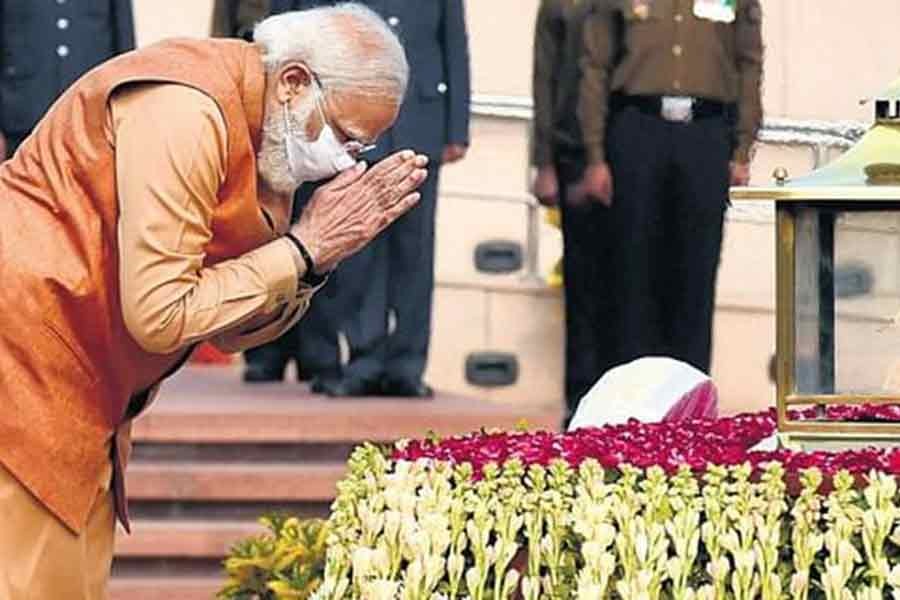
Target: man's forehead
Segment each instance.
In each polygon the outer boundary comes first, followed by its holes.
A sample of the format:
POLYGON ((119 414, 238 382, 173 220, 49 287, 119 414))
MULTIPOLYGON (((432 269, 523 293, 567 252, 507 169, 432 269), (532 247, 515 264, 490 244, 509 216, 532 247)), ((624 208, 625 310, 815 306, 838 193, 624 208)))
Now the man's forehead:
POLYGON ((335 94, 331 103, 336 124, 347 137, 366 143, 372 143, 382 133, 394 123, 399 106, 398 101, 385 95, 357 94, 347 93, 345 94, 335 94))

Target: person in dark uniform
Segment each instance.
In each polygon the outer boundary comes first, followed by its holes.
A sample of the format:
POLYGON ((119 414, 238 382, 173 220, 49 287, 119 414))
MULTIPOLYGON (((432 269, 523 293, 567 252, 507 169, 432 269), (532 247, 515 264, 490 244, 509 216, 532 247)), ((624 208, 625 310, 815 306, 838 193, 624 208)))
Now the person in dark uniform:
MULTIPOLYGON (((408 94, 395 126, 382 138, 367 160, 374 161, 400 147, 411 147, 431 158, 429 177, 420 190, 422 199, 418 206, 387 230, 370 248, 343 264, 336 278, 330 323, 338 329, 325 338, 308 335, 300 337, 300 344, 318 344, 314 351, 319 356, 328 341, 333 345, 325 357, 337 356, 337 332, 345 337, 350 354, 337 375, 321 377, 314 389, 331 396, 381 395, 426 398, 433 392, 423 381, 429 347, 434 276, 435 214, 440 166, 463 159, 469 142, 470 94, 470 71, 468 42, 463 0, 366 0, 361 3, 378 12, 399 35, 410 63, 411 79, 408 94)), ((301 349, 301 359, 326 362, 301 349)), ((307 0, 309 6, 324 3, 307 0)))
MULTIPOLYGON (((379 139, 377 147, 361 157, 372 164, 396 149, 410 147, 430 157, 429 179, 419 190, 423 197, 416 208, 395 224, 368 248, 340 266, 322 293, 329 300, 312 304, 304 320, 283 338, 244 354, 248 365, 243 378, 248 381, 281 381, 287 362, 296 358, 301 378, 314 377, 313 390, 333 396, 387 395, 428 398, 432 392, 422 380, 429 347, 433 288, 434 228, 440 165, 454 163, 465 156, 469 141, 470 86, 469 53, 463 0, 365 0, 359 2, 376 11, 397 31, 405 47, 411 70, 409 91, 395 126, 379 139)), ((268 14, 336 4, 335 0, 217 0, 213 21, 213 34, 249 37, 254 23, 268 14)), ((299 212, 317 186, 305 184, 298 192, 294 213, 299 212)))
POLYGON ((0 104, 0 160, 11 156, 60 94, 88 70, 117 54, 134 49, 135 41, 131 0, 113 0, 82 2, 77 0, 36 1, 32 0, 9 0, 0 4, 0 104))
POLYGON ((576 409, 580 399, 608 369, 613 366, 611 326, 614 319, 609 288, 609 255, 608 208, 600 203, 587 201, 571 190, 581 179, 585 166, 585 152, 576 111, 580 79, 579 63, 584 22, 595 0, 541 0, 535 30, 533 75, 534 125, 532 161, 537 170, 532 192, 543 205, 560 207, 564 243, 563 266, 566 323, 565 374, 566 423, 576 409))
MULTIPOLYGON (((245 365, 243 380, 249 383, 269 383, 283 381, 288 363, 295 362, 298 378, 302 381, 309 380, 315 373, 319 378, 332 376, 338 372, 339 362, 335 327, 332 323, 334 313, 343 309, 335 305, 334 290, 337 278, 334 274, 321 294, 330 298, 326 306, 319 302, 312 303, 304 320, 276 340, 244 352, 245 365)), ((216 0, 213 7, 212 32, 213 37, 237 37, 252 42, 254 24, 271 15, 313 7, 302 0, 216 0)), ((293 207, 292 221, 296 221, 302 208, 310 199, 320 184, 304 184, 297 190, 293 207)))
POLYGON ((588 167, 582 184, 585 195, 607 204, 616 241, 610 258, 617 311, 617 362, 649 355, 668 355, 709 373, 715 288, 729 184, 743 185, 748 182, 751 151, 762 117, 760 86, 763 66, 762 13, 759 0, 599 0, 586 22, 583 40, 582 78, 578 112, 583 130, 588 167))
MULTIPOLYGON (((277 339, 244 353, 245 367, 243 378, 247 383, 267 383, 283 381, 287 365, 295 360, 299 380, 309 380, 311 367, 320 372, 334 372, 337 367, 337 357, 325 359, 329 346, 322 352, 309 352, 310 356, 304 361, 299 360, 300 349, 298 336, 301 332, 312 336, 314 340, 305 343, 303 348, 315 347, 323 337, 323 310, 318 303, 312 303, 307 313, 310 321, 298 325, 277 339), (324 365, 314 362, 318 356, 326 361, 324 365)), ((253 27, 260 21, 269 16, 303 8, 303 2, 296 0, 216 0, 213 7, 211 32, 214 37, 237 37, 250 42, 253 38, 253 27)), ((305 184, 296 193, 293 207, 292 222, 297 220, 300 209, 311 197, 317 185, 305 184)))

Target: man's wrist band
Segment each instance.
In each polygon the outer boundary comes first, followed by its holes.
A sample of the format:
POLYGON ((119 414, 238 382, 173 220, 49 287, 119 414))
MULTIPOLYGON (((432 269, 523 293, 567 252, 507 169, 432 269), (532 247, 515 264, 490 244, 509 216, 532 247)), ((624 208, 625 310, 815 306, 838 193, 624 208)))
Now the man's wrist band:
POLYGON ((329 274, 315 274, 316 265, 304 244, 292 232, 288 232, 284 235, 297 249, 306 265, 306 271, 303 276, 299 278, 299 282, 311 287, 317 287, 327 280, 329 274))

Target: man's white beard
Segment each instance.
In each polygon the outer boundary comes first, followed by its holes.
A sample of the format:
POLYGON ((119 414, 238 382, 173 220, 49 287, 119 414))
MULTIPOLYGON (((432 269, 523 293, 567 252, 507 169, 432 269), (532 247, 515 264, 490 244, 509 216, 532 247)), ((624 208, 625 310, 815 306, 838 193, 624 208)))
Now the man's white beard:
MULTIPOLYGON (((285 129, 283 109, 279 107, 268 110, 263 124, 261 145, 257 157, 257 169, 260 176, 270 189, 280 194, 292 194, 305 181, 294 178, 287 159, 286 140, 288 133, 285 129)), ((309 119, 315 109, 315 97, 310 93, 304 102, 295 110, 288 110, 291 131, 306 141, 306 128, 309 119)))

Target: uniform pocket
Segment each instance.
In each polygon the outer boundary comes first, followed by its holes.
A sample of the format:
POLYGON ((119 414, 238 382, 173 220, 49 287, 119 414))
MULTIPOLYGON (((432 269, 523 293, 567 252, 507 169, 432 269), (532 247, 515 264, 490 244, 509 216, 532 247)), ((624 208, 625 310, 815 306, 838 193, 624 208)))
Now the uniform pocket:
POLYGON ((417 90, 419 98, 426 101, 432 101, 445 97, 449 89, 447 84, 445 81, 437 79, 430 80, 420 80, 417 84, 417 90))

